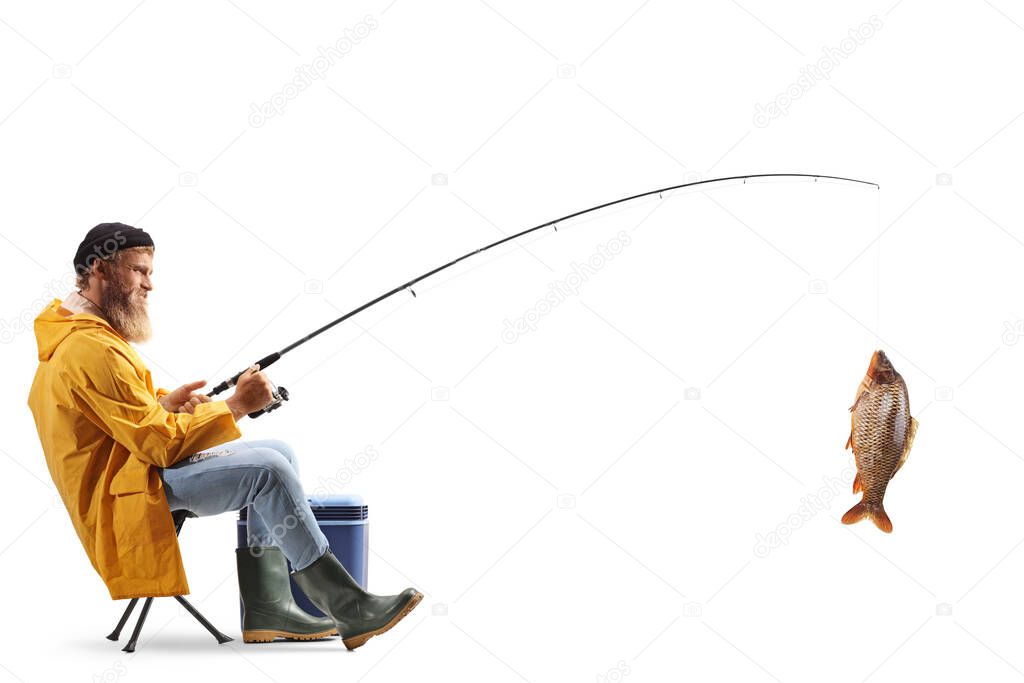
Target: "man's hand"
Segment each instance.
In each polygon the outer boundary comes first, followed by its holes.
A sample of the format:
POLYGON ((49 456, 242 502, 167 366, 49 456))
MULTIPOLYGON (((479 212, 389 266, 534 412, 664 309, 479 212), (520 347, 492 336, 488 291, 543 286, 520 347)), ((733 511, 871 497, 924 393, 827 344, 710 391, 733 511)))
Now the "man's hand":
POLYGON ((188 383, 163 396, 158 400, 162 407, 169 412, 182 412, 192 414, 196 406, 201 403, 210 402, 212 399, 201 393, 194 391, 206 384, 205 379, 188 383))
POLYGON ((236 421, 249 413, 262 409, 272 401, 274 387, 265 374, 259 372, 259 364, 253 364, 238 378, 233 395, 225 400, 236 421))

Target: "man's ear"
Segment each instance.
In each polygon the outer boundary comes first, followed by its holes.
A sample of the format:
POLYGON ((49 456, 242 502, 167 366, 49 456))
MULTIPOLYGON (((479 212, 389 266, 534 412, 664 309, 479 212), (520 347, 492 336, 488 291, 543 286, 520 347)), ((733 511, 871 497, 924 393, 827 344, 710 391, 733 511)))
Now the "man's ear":
POLYGON ((105 270, 111 265, 109 263, 100 259, 98 259, 94 262, 90 276, 90 283, 89 290, 100 291, 103 282, 109 281, 109 270, 105 270))

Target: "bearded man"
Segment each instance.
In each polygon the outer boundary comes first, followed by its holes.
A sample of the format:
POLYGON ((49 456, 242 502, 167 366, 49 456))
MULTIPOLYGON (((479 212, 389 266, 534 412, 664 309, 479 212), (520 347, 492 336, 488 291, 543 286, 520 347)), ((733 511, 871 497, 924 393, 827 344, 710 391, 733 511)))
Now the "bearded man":
POLYGON ((237 421, 271 403, 273 386, 255 364, 239 377, 232 396, 221 402, 195 392, 205 381, 190 382, 172 391, 154 389, 151 374, 131 344, 148 340, 152 333, 147 307, 152 286, 154 242, 145 231, 120 223, 103 223, 90 230, 74 255, 78 291, 48 304, 35 320, 39 364, 28 399, 50 473, 91 563, 106 584, 112 599, 189 594, 171 512, 184 509, 198 517, 247 508, 249 547, 236 550, 239 586, 243 604, 243 641, 265 642, 279 638, 310 640, 338 634, 350 650, 394 626, 419 603, 423 595, 411 587, 392 597, 366 593, 338 561, 316 522, 298 478, 297 459, 289 446, 280 440, 241 441, 237 421), (326 617, 317 618, 301 610, 292 597, 286 560, 292 564, 294 581, 326 617))

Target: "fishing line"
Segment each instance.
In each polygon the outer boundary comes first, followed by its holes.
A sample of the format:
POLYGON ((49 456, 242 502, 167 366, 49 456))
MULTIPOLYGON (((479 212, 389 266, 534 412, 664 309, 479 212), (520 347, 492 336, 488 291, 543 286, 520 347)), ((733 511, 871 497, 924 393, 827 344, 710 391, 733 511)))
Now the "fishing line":
MULTIPOLYGON (((568 214, 507 236, 455 258, 406 282, 347 312, 343 315, 280 350, 266 356, 256 362, 262 371, 276 362, 284 355, 324 332, 365 310, 374 306, 398 293, 407 292, 416 297, 415 285, 422 281, 467 259, 495 247, 547 228, 553 228, 553 232, 557 232, 559 225, 585 215, 642 198, 656 195, 663 200, 665 193, 685 188, 739 180, 746 184, 748 180, 775 178, 810 178, 816 183, 821 180, 860 184, 881 189, 877 183, 845 177, 815 174, 793 173, 764 173, 725 177, 693 181, 653 190, 621 198, 568 214)), ((277 408, 290 397, 285 387, 274 387, 272 401, 265 407, 248 415, 254 418, 277 408)), ((207 396, 212 397, 235 385, 243 370, 217 385, 207 396)))
POLYGON ((881 243, 882 230, 881 229, 881 195, 877 192, 876 201, 876 262, 875 266, 876 292, 876 319, 875 324, 876 348, 881 344, 880 331, 881 288, 881 272, 882 266, 881 243))

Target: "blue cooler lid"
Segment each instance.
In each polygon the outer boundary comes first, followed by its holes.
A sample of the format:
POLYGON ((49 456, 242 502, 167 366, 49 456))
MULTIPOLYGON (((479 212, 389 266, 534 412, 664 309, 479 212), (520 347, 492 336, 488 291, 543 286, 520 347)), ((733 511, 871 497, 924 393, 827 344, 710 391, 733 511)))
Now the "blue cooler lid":
POLYGON ((368 509, 362 496, 355 494, 335 494, 320 496, 309 496, 308 501, 317 521, 330 521, 342 523, 358 523, 366 520, 368 516, 368 509))
MULTIPOLYGON (((368 508, 362 496, 355 494, 334 494, 321 496, 311 496, 307 498, 316 520, 321 521, 331 521, 341 523, 360 523, 368 519, 368 508)), ((239 522, 244 522, 247 518, 248 505, 239 511, 239 522)))
POLYGON ((357 494, 346 494, 334 494, 319 496, 310 496, 307 498, 312 508, 345 507, 365 507, 365 502, 363 497, 357 494))

